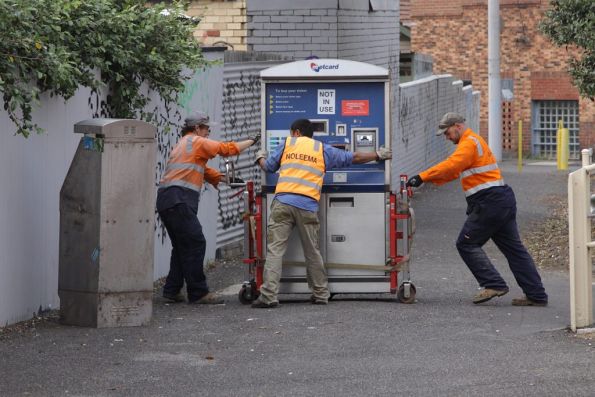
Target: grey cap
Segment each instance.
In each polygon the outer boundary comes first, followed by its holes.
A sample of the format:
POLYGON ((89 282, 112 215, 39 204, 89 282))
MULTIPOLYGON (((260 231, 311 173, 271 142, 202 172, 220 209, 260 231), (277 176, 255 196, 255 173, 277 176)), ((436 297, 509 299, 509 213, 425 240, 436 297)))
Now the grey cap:
POLYGON ((209 120, 209 116, 205 113, 199 111, 191 113, 185 118, 184 123, 184 127, 193 127, 201 125, 208 126, 212 126, 218 124, 209 120))
POLYGON ((438 136, 443 135, 446 130, 447 129, 455 124, 460 123, 465 123, 465 118, 461 115, 457 113, 451 112, 447 112, 449 113, 444 114, 439 123, 439 129, 436 135, 438 136))

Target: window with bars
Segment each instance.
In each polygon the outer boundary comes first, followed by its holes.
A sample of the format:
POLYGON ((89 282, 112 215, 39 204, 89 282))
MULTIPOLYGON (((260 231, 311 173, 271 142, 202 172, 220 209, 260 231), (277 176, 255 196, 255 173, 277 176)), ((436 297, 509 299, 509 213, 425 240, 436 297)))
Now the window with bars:
POLYGON ((556 159, 557 133, 559 120, 562 120, 564 127, 569 129, 569 158, 574 159, 578 159, 580 155, 579 144, 579 114, 578 101, 557 101, 550 100, 546 101, 532 101, 532 131, 533 155, 552 159, 556 159))

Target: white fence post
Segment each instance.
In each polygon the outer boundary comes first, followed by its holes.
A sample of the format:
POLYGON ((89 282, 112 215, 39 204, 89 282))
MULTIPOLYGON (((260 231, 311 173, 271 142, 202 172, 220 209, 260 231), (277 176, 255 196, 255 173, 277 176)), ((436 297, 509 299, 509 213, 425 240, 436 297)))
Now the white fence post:
POLYGON ((570 295, 571 329, 576 333, 576 329, 590 326, 593 321, 592 278, 591 248, 595 248, 595 244, 592 240, 591 234, 590 187, 590 172, 595 170, 595 165, 591 165, 591 151, 586 149, 582 151, 583 167, 569 174, 568 191, 569 229, 570 277, 570 295))

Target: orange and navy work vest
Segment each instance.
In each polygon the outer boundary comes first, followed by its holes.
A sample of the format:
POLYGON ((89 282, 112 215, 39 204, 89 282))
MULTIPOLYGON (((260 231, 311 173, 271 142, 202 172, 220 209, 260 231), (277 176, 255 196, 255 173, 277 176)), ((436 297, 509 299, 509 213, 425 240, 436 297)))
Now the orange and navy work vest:
POLYGON ((434 166, 431 167, 419 174, 423 181, 441 185, 460 177, 461 182, 466 198, 484 189, 496 186, 503 186, 505 185, 495 158, 484 139, 474 133, 470 128, 463 132, 455 150, 447 159, 434 166))
POLYGON ((466 197, 485 189, 496 186, 503 186, 504 182, 499 168, 496 159, 485 141, 478 135, 472 132, 465 138, 472 140, 475 144, 478 155, 478 159, 473 163, 471 167, 463 171, 460 175, 462 187, 466 197))
POLYGON ((299 194, 310 197, 318 201, 320 198, 325 170, 323 151, 323 144, 316 140, 306 137, 289 137, 286 141, 284 151, 281 157, 280 166, 280 172, 276 188, 275 193, 288 193, 299 194))
POLYGON ((199 192, 203 184, 206 162, 202 161, 195 155, 195 151, 193 145, 197 144, 199 139, 205 139, 192 134, 187 134, 181 138, 172 151, 162 178, 159 184, 159 188, 164 188, 172 186, 178 186, 187 188, 199 192), (204 162, 204 164, 199 163, 204 162))

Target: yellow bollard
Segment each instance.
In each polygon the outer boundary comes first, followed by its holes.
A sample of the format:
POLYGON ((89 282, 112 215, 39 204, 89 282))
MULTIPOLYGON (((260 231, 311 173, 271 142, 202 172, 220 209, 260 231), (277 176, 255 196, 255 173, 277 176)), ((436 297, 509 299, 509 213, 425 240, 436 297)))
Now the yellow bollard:
POLYGON ((560 159, 560 170, 568 170, 569 148, 569 129, 563 127, 560 131, 561 149, 560 154, 561 152, 560 159))
POLYGON ((568 170, 569 145, 569 130, 566 128, 564 128, 563 121, 559 120, 558 124, 557 137, 557 170, 568 170))
POLYGON ((519 174, 522 170, 523 165, 522 158, 522 153, 523 149, 522 148, 523 144, 522 133, 522 120, 518 120, 518 144, 517 142, 518 149, 518 157, 517 166, 519 174))
POLYGON ((556 132, 556 151, 557 169, 560 170, 561 168, 561 130, 563 126, 563 124, 562 120, 559 120, 558 124, 558 128, 556 132))

